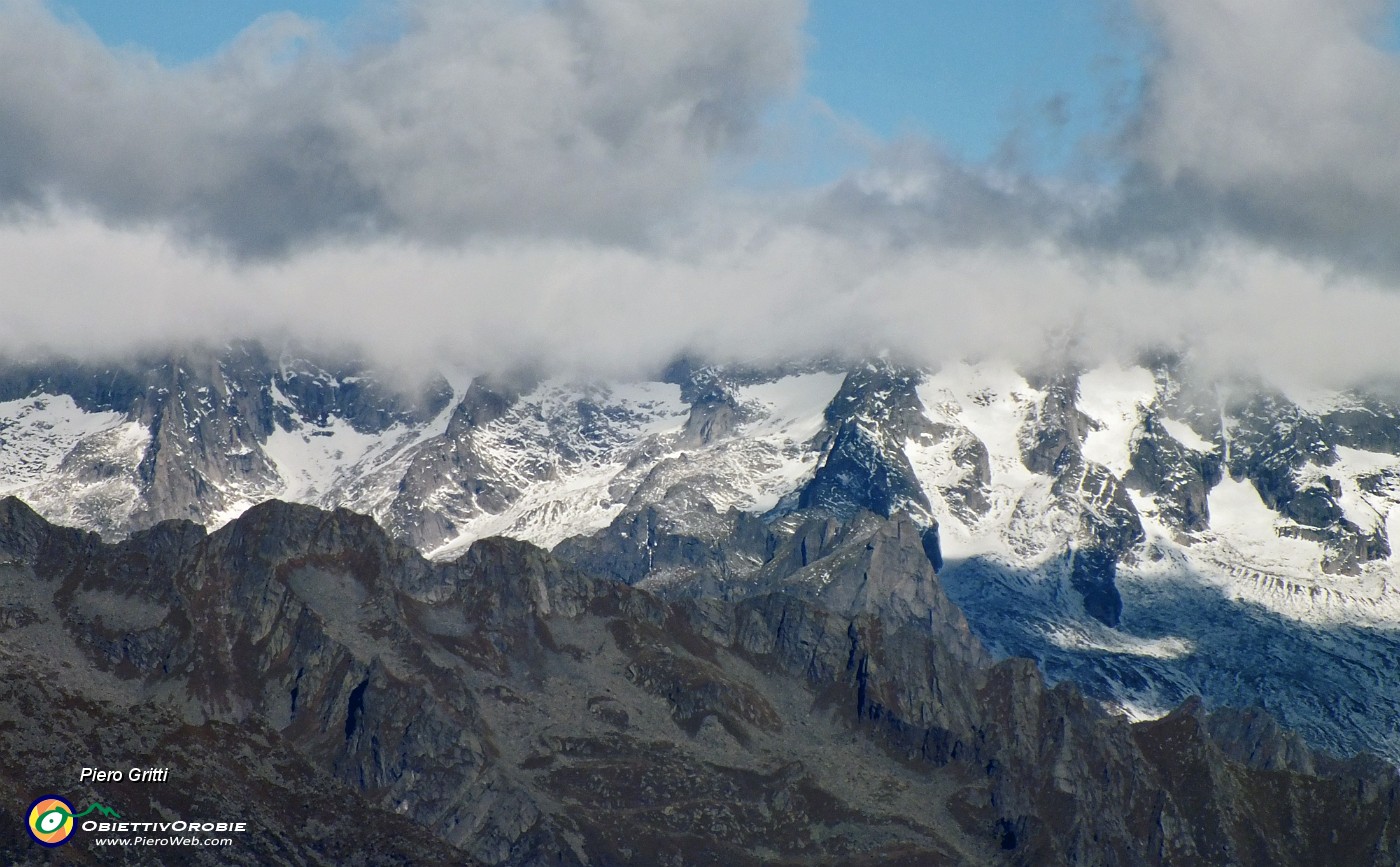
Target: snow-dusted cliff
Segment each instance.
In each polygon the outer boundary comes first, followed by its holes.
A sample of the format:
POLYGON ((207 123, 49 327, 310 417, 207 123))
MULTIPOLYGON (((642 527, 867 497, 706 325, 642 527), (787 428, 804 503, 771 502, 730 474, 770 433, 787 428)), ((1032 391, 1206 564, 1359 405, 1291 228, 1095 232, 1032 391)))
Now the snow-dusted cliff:
POLYGON ((1400 512, 1400 407, 1374 395, 1287 393, 1256 383, 1199 381, 1180 362, 1024 373, 994 362, 909 371, 884 362, 803 364, 768 370, 678 364, 652 381, 588 383, 528 376, 448 375, 409 389, 360 366, 273 355, 252 344, 125 365, 11 364, 0 371, 0 494, 17 494, 48 518, 115 536, 173 517, 219 526, 257 502, 273 497, 369 513, 393 534, 437 558, 452 558, 476 539, 503 534, 562 551, 668 593, 743 595, 762 577, 764 525, 818 515, 846 522, 863 511, 911 516, 947 589, 981 637, 1000 654, 1033 656, 1052 679, 1072 679, 1136 717, 1157 716, 1195 692, 1216 704, 1262 704, 1319 746, 1400 756, 1400 599, 1390 541, 1400 512))

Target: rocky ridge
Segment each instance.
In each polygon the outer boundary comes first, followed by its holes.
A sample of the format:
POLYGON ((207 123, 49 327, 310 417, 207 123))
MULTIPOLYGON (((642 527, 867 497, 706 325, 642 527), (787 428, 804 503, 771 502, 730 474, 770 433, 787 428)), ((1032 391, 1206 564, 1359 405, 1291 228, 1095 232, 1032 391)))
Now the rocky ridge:
MULTIPOLYGON (((990 363, 919 371, 883 361, 795 365, 764 370, 680 362, 650 382, 582 384, 533 376, 450 376, 408 389, 353 363, 308 360, 247 344, 125 365, 9 364, 0 373, 0 484, 55 520, 100 531, 110 540, 174 516, 216 527, 270 496, 368 513, 398 539, 440 559, 452 559, 480 538, 500 534, 535 542, 580 565, 670 598, 741 600, 772 581, 764 566, 794 538, 806 541, 782 556, 809 560, 865 516, 905 515, 945 588, 995 655, 1035 658, 1052 681, 1071 680, 1135 718, 1159 716, 1197 693, 1211 706, 1262 704, 1315 745, 1343 753, 1363 748, 1398 759, 1400 605, 1389 541, 1391 515, 1400 498, 1400 410, 1382 394, 1283 392, 1260 383, 1204 381, 1178 358, 1082 371, 1063 365, 1023 373, 990 363)), ((818 587, 826 574, 810 569, 802 579, 818 587)))
MULTIPOLYGON (((1067 684, 1048 689, 1030 660, 992 661, 938 582, 915 522, 865 513, 835 524, 818 514, 795 515, 743 598, 665 597, 568 563, 523 541, 483 539, 454 561, 428 562, 360 514, 273 502, 257 506, 211 535, 189 522, 167 521, 118 543, 49 524, 16 499, 0 500, 0 580, 7 601, 0 646, 5 662, 7 756, 0 769, 5 804, 24 803, 36 768, 60 774, 79 751, 107 760, 208 768, 153 796, 97 783, 79 794, 122 805, 129 815, 205 809, 249 817, 253 827, 237 850, 250 863, 331 863, 347 850, 372 863, 601 864, 1374 864, 1400 857, 1400 782, 1390 766, 1361 758, 1344 763, 1315 753, 1259 712, 1208 715, 1196 701, 1155 722, 1131 724, 1067 684), (59 724, 73 739, 62 753, 24 707, 38 701, 66 709, 59 724), (334 799, 339 819, 324 819, 275 804, 334 799), (426 831, 417 838, 395 831, 406 822, 426 831), (108 735, 91 734, 120 718, 128 721, 108 735)), ((9 861, 43 863, 28 844, 0 838, 9 861)), ((228 863, 228 851, 189 850, 192 863, 228 863)))

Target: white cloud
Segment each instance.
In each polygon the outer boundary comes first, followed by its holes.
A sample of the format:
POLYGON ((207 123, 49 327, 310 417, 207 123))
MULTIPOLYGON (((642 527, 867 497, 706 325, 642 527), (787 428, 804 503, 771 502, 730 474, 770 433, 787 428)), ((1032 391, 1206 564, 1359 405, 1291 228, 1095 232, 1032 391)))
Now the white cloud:
POLYGON ((233 265, 174 243, 161 230, 113 231, 90 218, 66 215, 50 222, 0 230, 0 262, 7 262, 6 314, 0 321, 0 342, 11 350, 106 355, 179 337, 212 340, 282 332, 368 347, 378 358, 418 368, 449 361, 479 370, 532 364, 602 374, 654 372, 682 351, 745 360, 886 352, 930 365, 967 357, 995 357, 1030 363, 1041 357, 1049 334, 1073 332, 1084 360, 1129 356, 1145 348, 1189 349, 1201 363, 1234 372, 1258 372, 1275 379, 1337 385, 1387 375, 1400 367, 1400 347, 1389 332, 1400 318, 1400 295, 1368 277, 1343 278, 1264 249, 1235 245, 1170 276, 1146 273, 1132 257, 1067 253, 1046 242, 1016 246, 952 247, 896 245, 726 209, 722 232, 696 232, 664 252, 569 241, 486 240, 451 249, 395 241, 323 246, 283 261, 233 265))

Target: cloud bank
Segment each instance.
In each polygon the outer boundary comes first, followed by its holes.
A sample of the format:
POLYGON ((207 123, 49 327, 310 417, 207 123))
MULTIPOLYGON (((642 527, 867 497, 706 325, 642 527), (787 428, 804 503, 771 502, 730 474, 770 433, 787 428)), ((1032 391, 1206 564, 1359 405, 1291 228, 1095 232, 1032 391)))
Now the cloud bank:
POLYGON ((800 0, 488 0, 403 2, 401 31, 390 41, 347 49, 328 44, 310 23, 289 15, 266 18, 215 59, 178 70, 110 49, 32 0, 0 0, 0 341, 11 350, 114 354, 167 342, 281 334, 358 344, 383 359, 419 366, 445 361, 479 370, 525 364, 604 374, 652 372, 682 352, 749 360, 886 352, 930 364, 971 356, 1031 362, 1067 333, 1086 361, 1129 357, 1145 349, 1185 349, 1214 367, 1328 384, 1394 377, 1400 368, 1397 219, 1400 215, 1399 60, 1378 46, 1377 26, 1391 6, 1370 0, 1140 0, 1141 17, 1155 36, 1139 107, 1121 136, 1111 183, 1076 183, 957 163, 931 142, 909 138, 873 147, 866 166, 824 187, 761 193, 730 183, 731 168, 771 130, 764 113, 800 91, 804 8, 800 0))
POLYGON ((92 36, 58 22, 38 0, 0 0, 0 199, 14 207, 42 208, 55 202, 89 208, 112 226, 156 225, 244 256, 281 255, 330 236, 363 239, 389 234, 447 243, 486 233, 573 233, 605 238, 635 235, 708 182, 717 156, 743 144, 765 106, 795 84, 800 64, 801 0, 567 0, 550 4, 509 0, 419 0, 401 5, 403 33, 389 43, 363 45, 348 55, 325 42, 312 24, 289 14, 264 18, 213 61, 172 71, 147 58, 113 53, 92 36))
POLYGON ((1400 272, 1400 238, 1394 230, 1400 209, 1400 57, 1383 47, 1397 10, 1388 0, 1140 0, 1139 4, 1158 41, 1159 51, 1149 64, 1143 100, 1128 139, 1134 161, 1123 214, 1140 229, 1151 227, 1162 233, 1207 237, 1228 230, 1290 252, 1395 275, 1400 272))

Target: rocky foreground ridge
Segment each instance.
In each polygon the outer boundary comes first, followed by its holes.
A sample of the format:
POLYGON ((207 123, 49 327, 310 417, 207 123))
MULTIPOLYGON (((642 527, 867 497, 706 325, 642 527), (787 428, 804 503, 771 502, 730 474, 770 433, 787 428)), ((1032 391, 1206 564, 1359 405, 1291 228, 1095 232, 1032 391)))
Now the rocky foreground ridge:
MULTIPOLYGON (((521 540, 480 540, 454 560, 430 562, 359 514, 270 501, 210 534, 188 521, 165 521, 118 542, 48 523, 16 498, 0 500, 0 732, 0 853, 8 863, 48 863, 24 837, 18 810, 43 786, 72 779, 79 764, 122 767, 138 761, 175 768, 171 784, 67 786, 69 797, 114 803, 134 817, 206 812, 247 816, 255 828, 230 849, 180 852, 193 864, 669 864, 1368 865, 1400 862, 1400 785, 1392 766, 1364 756, 1343 761, 1315 752, 1259 711, 1207 711, 1195 700, 1156 721, 1132 724, 1065 683, 1049 689, 1030 660, 993 660, 942 588, 920 527, 906 517, 801 510, 746 533, 758 555, 754 579, 721 595, 659 594, 595 570, 599 540, 554 555, 521 540)), ((98 862, 79 839, 61 853, 66 860, 98 862)), ((127 863, 157 863, 161 854, 131 851, 127 863)))
POLYGON ((769 531, 820 514, 833 524, 807 534, 809 552, 820 549, 862 514, 908 517, 945 588, 993 656, 1033 658, 1052 683, 1069 681, 1136 720, 1156 718, 1198 694, 1209 708, 1260 705, 1315 747, 1343 755, 1363 749, 1400 762, 1400 583, 1391 539, 1400 528, 1400 403, 1386 389, 1324 393, 1205 376, 1182 358, 1154 358, 1084 370, 1062 362, 1024 371, 990 362, 918 370, 882 360, 745 367, 682 361, 639 382, 580 382, 529 373, 473 375, 448 371, 413 385, 357 362, 248 343, 101 362, 0 361, 0 494, 15 494, 54 522, 98 531, 110 542, 176 518, 216 528, 270 497, 369 514, 393 537, 435 559, 452 561, 477 540, 501 535, 534 543, 584 567, 671 599, 711 597, 729 601, 779 582, 770 566, 769 531))

